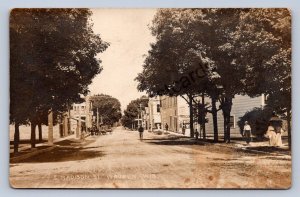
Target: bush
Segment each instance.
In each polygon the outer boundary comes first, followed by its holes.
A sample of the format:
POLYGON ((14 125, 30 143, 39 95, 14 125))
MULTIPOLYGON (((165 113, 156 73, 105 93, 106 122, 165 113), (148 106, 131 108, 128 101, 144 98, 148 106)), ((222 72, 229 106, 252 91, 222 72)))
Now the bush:
POLYGON ((238 122, 238 126, 240 127, 240 131, 242 134, 244 126, 244 122, 247 121, 250 125, 252 130, 252 134, 258 137, 258 138, 262 138, 265 133, 267 130, 269 123, 269 121, 273 114, 271 109, 269 108, 255 108, 250 111, 246 112, 243 117, 242 116, 238 122))

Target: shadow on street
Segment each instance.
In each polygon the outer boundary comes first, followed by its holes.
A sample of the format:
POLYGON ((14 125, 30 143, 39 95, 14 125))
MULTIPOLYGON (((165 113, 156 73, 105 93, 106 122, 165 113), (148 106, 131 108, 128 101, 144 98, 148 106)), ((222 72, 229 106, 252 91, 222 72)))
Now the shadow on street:
POLYGON ((289 150, 278 147, 264 146, 252 146, 254 147, 249 146, 251 147, 246 147, 243 149, 239 149, 239 151, 247 153, 255 151, 259 151, 263 153, 261 154, 277 153, 289 155, 292 153, 289 150))
POLYGON ((188 137, 182 136, 171 136, 167 138, 163 138, 147 139, 142 140, 147 142, 147 143, 159 145, 205 145, 205 143, 198 140, 192 139, 188 137))
POLYGON ((83 142, 72 140, 65 140, 54 144, 58 145, 60 145, 51 150, 46 152, 27 158, 15 163, 36 163, 55 162, 76 161, 92 159, 97 157, 101 157, 105 155, 104 154, 103 151, 96 150, 102 146, 84 147, 82 147, 93 142, 95 141, 93 140, 87 140, 83 142))
MULTIPOLYGON (((26 139, 27 140, 21 140, 20 139, 19 144, 31 144, 31 141, 26 139)), ((43 139, 42 141, 38 141, 37 139, 36 144, 43 143, 47 142, 47 140, 43 139)), ((10 145, 13 146, 14 145, 14 141, 10 141, 10 145)))

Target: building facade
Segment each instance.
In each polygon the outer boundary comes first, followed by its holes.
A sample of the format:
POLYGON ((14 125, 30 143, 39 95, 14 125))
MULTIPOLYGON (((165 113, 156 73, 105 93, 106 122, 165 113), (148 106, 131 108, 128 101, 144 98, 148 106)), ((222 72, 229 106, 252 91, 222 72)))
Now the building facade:
MULTIPOLYGON (((258 96, 260 97, 250 98, 249 96, 243 95, 236 95, 234 99, 233 100, 233 105, 232 105, 230 121, 231 127, 230 131, 232 135, 240 135, 240 129, 238 125, 238 122, 243 115, 247 112, 253 110, 251 109, 259 107, 263 108, 265 105, 265 97, 264 95, 258 96)), ((221 109, 218 113, 217 119, 218 125, 219 136, 223 136, 224 134, 224 121, 222 112, 221 109)), ((209 135, 213 135, 213 120, 212 115, 209 113, 207 114, 208 122, 206 125, 206 133, 209 137, 209 135)), ((199 130, 200 126, 200 125, 197 124, 196 126, 199 130)), ((221 103, 217 103, 217 108, 220 104, 221 103)), ((208 101, 210 99, 206 98, 207 102, 208 101)))
POLYGON ((161 112, 160 99, 158 95, 157 97, 149 98, 148 107, 146 108, 147 118, 148 121, 147 122, 148 130, 156 130, 156 129, 160 130, 162 128, 161 119, 161 112))
POLYGON ((177 101, 177 97, 162 96, 160 97, 161 111, 161 122, 164 130, 166 127, 167 124, 168 126, 168 130, 176 132, 178 128, 178 121, 177 116, 178 110, 177 101))
MULTIPOLYGON (((185 136, 190 136, 189 107, 187 103, 184 99, 180 97, 176 97, 162 96, 160 100, 161 100, 161 118, 163 127, 165 128, 165 124, 168 124, 169 130, 175 132, 182 133, 182 128, 184 124, 186 129, 185 132, 185 136)), ((240 129, 238 125, 238 122, 240 119, 246 112, 251 110, 256 107, 265 107, 265 96, 263 95, 254 98, 250 98, 249 96, 240 95, 236 95, 234 99, 233 98, 233 103, 231 113, 231 134, 236 135, 240 135, 240 129)), ((224 122, 222 112, 223 111, 219 110, 217 118, 219 135, 222 136, 224 133, 224 122)), ((207 113, 208 122, 206 125, 206 132, 207 136, 213 135, 213 119, 211 114, 207 113)), ((194 125, 194 129, 200 130, 200 126, 197 122, 196 117, 195 118, 194 125)), ((210 103, 210 98, 205 98, 205 102, 210 103)), ((219 107, 220 103, 217 103, 217 108, 219 107)), ((200 100, 202 98, 197 98, 200 100)))
POLYGON ((92 127, 93 118, 92 103, 90 99, 90 96, 86 96, 85 98, 85 102, 81 103, 74 103, 71 108, 70 113, 71 129, 72 131, 76 130, 78 120, 82 120, 80 122, 85 124, 85 127, 90 128, 92 127))
POLYGON ((160 100, 161 102, 161 118, 163 127, 165 130, 166 123, 168 126, 168 130, 173 132, 182 133, 182 129, 184 125, 186 129, 186 136, 189 132, 189 127, 190 129, 189 122, 189 108, 187 104, 186 100, 181 97, 176 97, 162 96, 160 100))

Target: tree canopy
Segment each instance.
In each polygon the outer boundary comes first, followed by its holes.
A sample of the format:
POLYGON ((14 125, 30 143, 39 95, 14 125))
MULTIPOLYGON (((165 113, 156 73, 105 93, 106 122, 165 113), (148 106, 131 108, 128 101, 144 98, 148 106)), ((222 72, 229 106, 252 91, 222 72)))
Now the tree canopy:
POLYGON ((282 113, 290 110, 291 88, 291 46, 290 39, 291 33, 290 14, 287 9, 160 9, 155 16, 150 28, 157 41, 152 44, 147 57, 143 65, 143 71, 139 73, 136 79, 139 83, 137 88, 141 91, 146 91, 150 96, 158 94, 170 95, 169 94, 194 96, 203 93, 212 98, 212 111, 216 121, 216 110, 215 104, 218 100, 223 113, 225 140, 230 140, 230 115, 234 96, 238 94, 246 94, 253 97, 266 93, 269 97, 269 108, 272 104, 274 109, 282 113), (194 72, 200 64, 205 76, 198 79, 194 72))
POLYGON ((98 108, 99 118, 102 117, 103 124, 110 125, 111 125, 114 123, 119 121, 122 115, 121 112, 121 105, 118 99, 115 98, 111 96, 103 94, 98 94, 100 95, 95 95, 90 98, 90 99, 92 102, 93 108, 92 106, 93 114, 96 114, 98 108))
POLYGON ((88 86, 94 77, 102 71, 101 60, 95 56, 103 51, 110 45, 102 40, 99 35, 94 33, 92 28, 93 24, 90 18, 92 12, 87 9, 12 9, 10 17, 10 118, 10 122, 20 124, 30 121, 33 126, 37 123, 39 115, 50 110, 60 113, 67 110, 67 108, 71 103, 81 101, 80 96, 88 93, 88 86))
POLYGON ((124 111, 124 113, 121 120, 122 121, 122 125, 129 128, 132 128, 132 124, 134 124, 136 117, 137 119, 139 115, 140 117, 141 110, 145 111, 145 107, 149 106, 148 105, 149 98, 145 96, 142 96, 142 97, 131 101, 127 106, 127 107, 124 111))

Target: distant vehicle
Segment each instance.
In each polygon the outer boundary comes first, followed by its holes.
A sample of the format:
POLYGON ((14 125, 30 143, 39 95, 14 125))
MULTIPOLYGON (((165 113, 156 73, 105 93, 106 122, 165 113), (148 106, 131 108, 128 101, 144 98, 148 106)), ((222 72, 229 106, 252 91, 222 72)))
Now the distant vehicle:
POLYGON ((100 128, 100 132, 102 135, 106 135, 108 133, 112 134, 112 129, 110 125, 102 125, 100 128))
POLYGON ((108 125, 106 129, 106 132, 110 133, 111 135, 112 133, 112 129, 110 125, 108 125))
POLYGON ((95 123, 92 127, 91 129, 90 127, 90 132, 92 136, 95 135, 99 135, 99 131, 95 123))

